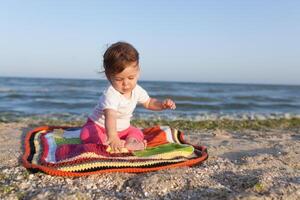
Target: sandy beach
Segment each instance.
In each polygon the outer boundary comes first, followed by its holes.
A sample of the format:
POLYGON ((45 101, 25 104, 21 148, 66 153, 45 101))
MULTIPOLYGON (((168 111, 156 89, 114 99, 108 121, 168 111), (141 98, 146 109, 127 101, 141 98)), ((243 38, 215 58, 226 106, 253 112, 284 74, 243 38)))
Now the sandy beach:
POLYGON ((34 124, 23 122, 6 123, 2 122, 0 126, 0 150, 1 154, 0 199, 300 199, 300 128, 266 128, 262 130, 245 129, 241 130, 209 129, 185 130, 185 139, 195 144, 200 144, 208 147, 209 157, 203 164, 192 167, 179 168, 140 174, 112 173, 76 178, 55 177, 42 173, 30 174, 22 165, 20 161, 22 153, 22 139, 28 130, 32 129, 34 124))

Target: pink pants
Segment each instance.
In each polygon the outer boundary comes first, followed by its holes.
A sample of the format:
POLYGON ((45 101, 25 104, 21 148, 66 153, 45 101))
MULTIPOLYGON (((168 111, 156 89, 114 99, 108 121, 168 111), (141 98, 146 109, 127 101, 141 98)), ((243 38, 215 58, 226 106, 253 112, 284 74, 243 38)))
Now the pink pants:
MULTIPOLYGON (((98 125, 90 119, 88 119, 86 123, 83 127, 80 134, 80 138, 83 144, 84 143, 88 143, 105 144, 107 140, 107 136, 105 128, 102 127, 98 125)), ((125 140, 130 137, 134 138, 138 141, 143 141, 144 137, 143 132, 139 129, 132 126, 130 126, 130 127, 122 131, 118 132, 118 135, 120 139, 125 140)))

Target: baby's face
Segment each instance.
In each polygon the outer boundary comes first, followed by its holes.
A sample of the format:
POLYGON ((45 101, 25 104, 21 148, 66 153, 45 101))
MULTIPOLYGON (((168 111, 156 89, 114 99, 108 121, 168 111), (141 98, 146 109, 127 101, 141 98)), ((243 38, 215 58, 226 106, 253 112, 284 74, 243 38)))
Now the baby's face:
POLYGON ((110 81, 113 87, 122 94, 131 94, 132 91, 135 87, 137 83, 139 76, 139 67, 136 62, 129 64, 121 73, 114 75, 110 78, 110 81))

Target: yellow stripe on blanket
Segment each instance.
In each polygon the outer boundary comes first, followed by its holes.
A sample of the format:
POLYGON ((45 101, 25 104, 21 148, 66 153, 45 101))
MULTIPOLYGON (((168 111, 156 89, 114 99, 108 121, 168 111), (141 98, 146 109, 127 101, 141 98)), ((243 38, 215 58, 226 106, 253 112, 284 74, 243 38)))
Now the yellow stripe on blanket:
POLYGON ((66 167, 62 167, 56 168, 63 171, 71 172, 87 170, 100 167, 143 167, 152 165, 156 164, 169 163, 174 163, 181 162, 187 160, 184 158, 178 158, 180 159, 166 160, 149 161, 137 162, 97 162, 93 162, 76 165, 66 167))
POLYGON ((35 135, 33 143, 34 143, 35 151, 36 152, 33 157, 32 162, 34 164, 39 164, 39 159, 43 151, 43 150, 40 145, 40 138, 41 134, 47 132, 45 131, 39 131, 41 132, 37 132, 35 135))

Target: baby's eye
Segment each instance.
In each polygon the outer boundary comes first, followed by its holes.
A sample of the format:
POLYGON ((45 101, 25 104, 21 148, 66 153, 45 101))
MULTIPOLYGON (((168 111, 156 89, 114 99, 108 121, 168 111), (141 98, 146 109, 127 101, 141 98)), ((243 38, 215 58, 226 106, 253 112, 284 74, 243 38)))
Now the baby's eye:
POLYGON ((129 80, 133 80, 135 78, 133 77, 129 77, 129 80))
POLYGON ((119 81, 118 82, 123 80, 121 79, 115 79, 115 81, 119 81))

